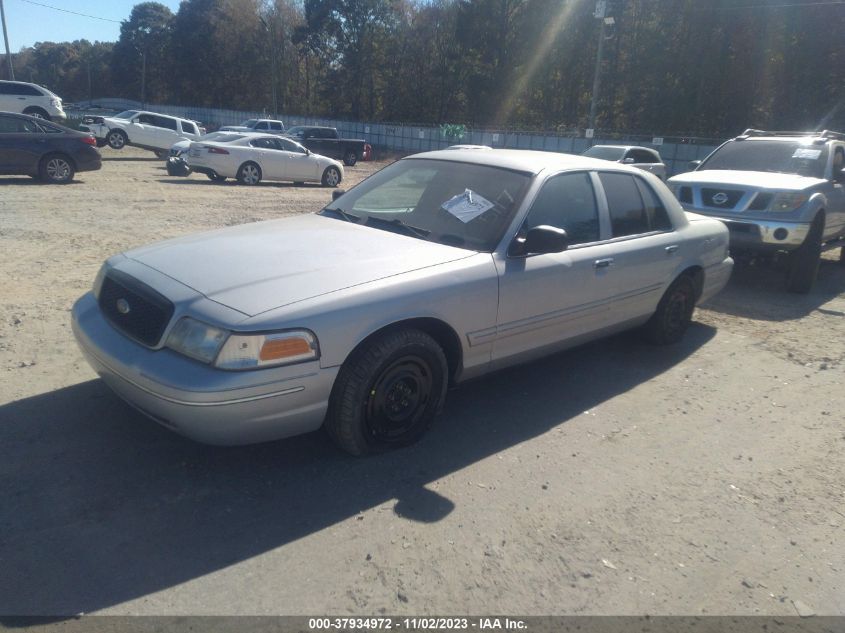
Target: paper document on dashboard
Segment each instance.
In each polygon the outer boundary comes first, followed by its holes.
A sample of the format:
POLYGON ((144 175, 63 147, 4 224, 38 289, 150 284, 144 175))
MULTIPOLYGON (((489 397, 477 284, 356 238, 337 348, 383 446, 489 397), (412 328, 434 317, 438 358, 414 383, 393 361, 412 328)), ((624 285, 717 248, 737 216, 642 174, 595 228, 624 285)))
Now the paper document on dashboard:
POLYGON ((457 195, 442 204, 441 207, 463 222, 467 223, 479 216, 494 206, 494 203, 487 200, 478 194, 468 189, 462 193, 457 195))

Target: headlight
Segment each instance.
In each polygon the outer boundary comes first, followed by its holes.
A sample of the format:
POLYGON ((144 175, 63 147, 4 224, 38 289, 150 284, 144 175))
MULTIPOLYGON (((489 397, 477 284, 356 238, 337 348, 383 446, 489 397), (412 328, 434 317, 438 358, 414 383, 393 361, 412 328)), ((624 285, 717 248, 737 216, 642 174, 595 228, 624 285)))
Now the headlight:
POLYGON ((229 332, 193 319, 185 317, 179 320, 170 333, 166 342, 166 346, 178 352, 202 362, 207 363, 213 362, 225 340, 229 332))
POLYGON ((311 332, 304 330, 262 334, 232 334, 222 347, 215 363, 215 367, 231 370, 251 369, 290 364, 319 358, 319 349, 316 337, 311 332))
POLYGON ((776 194, 773 201, 770 206, 770 211, 777 212, 790 212, 795 210, 802 206, 809 198, 806 194, 800 193, 787 193, 786 192, 776 194))

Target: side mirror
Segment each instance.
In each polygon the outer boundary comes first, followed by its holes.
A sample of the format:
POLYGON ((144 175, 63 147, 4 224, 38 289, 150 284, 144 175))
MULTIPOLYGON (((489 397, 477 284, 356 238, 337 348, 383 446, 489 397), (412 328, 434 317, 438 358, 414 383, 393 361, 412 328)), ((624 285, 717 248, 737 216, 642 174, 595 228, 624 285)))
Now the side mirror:
POLYGON ((622 160, 623 165, 624 164, 633 164, 635 163, 635 159, 631 157, 627 157, 622 160))
POLYGON ((568 246, 568 236, 565 230, 547 225, 540 225, 529 230, 524 237, 517 237, 512 243, 508 254, 517 257, 533 254, 542 254, 564 252, 568 246))
POLYGON ((346 193, 346 191, 342 189, 334 189, 332 192, 332 200, 334 201, 346 193))
POLYGON ((690 170, 694 170, 698 168, 701 165, 702 161, 700 160, 693 160, 688 163, 688 167, 690 170))

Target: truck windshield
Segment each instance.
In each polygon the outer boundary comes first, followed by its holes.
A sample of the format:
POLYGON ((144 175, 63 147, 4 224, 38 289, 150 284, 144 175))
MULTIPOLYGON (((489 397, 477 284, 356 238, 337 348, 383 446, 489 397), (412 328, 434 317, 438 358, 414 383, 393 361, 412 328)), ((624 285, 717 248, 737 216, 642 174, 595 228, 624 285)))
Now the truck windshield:
POLYGON ((500 168, 457 161, 409 158, 393 163, 329 204, 319 214, 446 245, 478 251, 491 252, 501 239, 520 204, 531 180, 530 174, 500 168))
POLYGON ((251 127, 255 126, 258 122, 258 119, 249 119, 244 121, 239 125, 242 127, 251 127))
POLYGON ((785 173, 818 178, 823 178, 828 156, 827 146, 810 144, 805 139, 785 141, 747 139, 738 141, 730 141, 719 148, 704 161, 697 170, 734 170, 785 173))

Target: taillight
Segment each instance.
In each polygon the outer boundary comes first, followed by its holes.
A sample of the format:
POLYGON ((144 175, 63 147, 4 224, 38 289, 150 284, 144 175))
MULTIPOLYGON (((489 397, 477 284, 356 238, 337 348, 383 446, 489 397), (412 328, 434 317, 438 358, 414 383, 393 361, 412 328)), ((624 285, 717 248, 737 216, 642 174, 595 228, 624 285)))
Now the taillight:
POLYGON ((85 144, 87 144, 92 146, 96 146, 96 139, 92 136, 83 136, 85 137, 80 137, 80 140, 85 144))
POLYGON ((212 147, 208 147, 208 152, 212 154, 229 154, 229 151, 221 148, 212 147))

